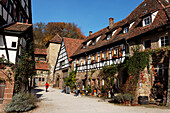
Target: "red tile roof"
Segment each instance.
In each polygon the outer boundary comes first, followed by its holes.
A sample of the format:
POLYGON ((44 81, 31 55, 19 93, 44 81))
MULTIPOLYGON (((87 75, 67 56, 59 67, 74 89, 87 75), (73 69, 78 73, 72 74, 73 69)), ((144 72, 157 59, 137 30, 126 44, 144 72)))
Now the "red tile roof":
POLYGON ((34 54, 37 55, 47 55, 47 49, 43 49, 35 48, 34 50, 34 54))
MULTIPOLYGON (((70 57, 78 48, 84 40, 80 39, 76 39, 63 37, 63 39, 65 46, 68 57, 70 57)), ((69 61, 71 60, 70 58, 69 61)))
POLYGON ((80 55, 81 54, 85 52, 87 52, 103 47, 121 40, 127 40, 131 38, 133 38, 145 33, 149 32, 162 26, 170 24, 169 21, 170 16, 170 12, 169 5, 161 0, 144 0, 143 2, 124 19, 123 20, 116 23, 115 23, 111 29, 108 28, 110 27, 107 27, 87 37, 78 49, 72 56, 80 55), (142 23, 143 18, 155 12, 158 11, 158 13, 153 23, 144 27, 139 25, 142 23), (85 44, 90 40, 95 39, 99 36, 101 36, 100 40, 97 42, 95 46, 87 46, 86 49, 82 49, 84 43, 85 44), (135 22, 129 30, 128 33, 124 34, 122 32, 123 28, 127 25, 129 25, 133 22, 135 22), (109 32, 110 34, 117 29, 116 33, 114 34, 110 40, 104 40, 109 32))
POLYGON ((8 31, 12 31, 21 32, 25 31, 32 26, 32 24, 22 23, 18 22, 16 23, 11 25, 5 28, 4 30, 8 31))
POLYGON ((62 38, 57 34, 50 40, 48 41, 51 43, 61 43, 62 42, 62 38))
POLYGON ((37 61, 35 64, 35 69, 38 70, 49 70, 47 63, 43 61, 37 61))

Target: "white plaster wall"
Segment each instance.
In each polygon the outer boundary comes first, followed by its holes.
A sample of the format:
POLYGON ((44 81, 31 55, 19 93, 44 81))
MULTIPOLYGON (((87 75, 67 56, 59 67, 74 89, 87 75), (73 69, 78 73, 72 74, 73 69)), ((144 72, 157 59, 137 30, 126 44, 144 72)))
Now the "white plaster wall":
POLYGON ((10 50, 8 51, 9 55, 10 62, 14 63, 15 64, 16 59, 15 61, 16 57, 16 51, 12 51, 10 50))
POLYGON ((17 49, 18 41, 18 37, 12 36, 5 36, 7 45, 7 48, 17 49), (12 42, 16 42, 16 47, 14 48, 15 47, 10 47, 12 46, 12 42))

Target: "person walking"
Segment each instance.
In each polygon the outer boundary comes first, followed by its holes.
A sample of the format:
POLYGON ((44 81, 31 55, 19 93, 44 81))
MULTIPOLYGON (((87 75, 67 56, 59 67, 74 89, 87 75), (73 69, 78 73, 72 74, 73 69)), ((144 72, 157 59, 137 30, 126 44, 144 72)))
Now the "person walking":
POLYGON ((47 90, 49 86, 50 85, 46 82, 45 86, 46 90, 47 93, 47 90))

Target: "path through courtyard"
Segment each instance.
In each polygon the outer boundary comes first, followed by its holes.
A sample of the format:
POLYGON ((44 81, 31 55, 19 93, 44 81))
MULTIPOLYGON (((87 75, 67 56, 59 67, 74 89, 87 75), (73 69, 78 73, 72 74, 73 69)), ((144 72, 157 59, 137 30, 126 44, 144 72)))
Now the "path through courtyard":
POLYGON ((122 106, 111 104, 107 102, 99 102, 97 101, 101 99, 96 98, 82 97, 77 97, 72 94, 65 94, 60 92, 62 91, 54 88, 50 88, 48 93, 44 91, 46 90, 42 87, 37 87, 35 91, 37 92, 37 95, 41 101, 37 104, 40 106, 29 113, 170 113, 170 109, 149 108, 147 108, 139 106, 122 106))

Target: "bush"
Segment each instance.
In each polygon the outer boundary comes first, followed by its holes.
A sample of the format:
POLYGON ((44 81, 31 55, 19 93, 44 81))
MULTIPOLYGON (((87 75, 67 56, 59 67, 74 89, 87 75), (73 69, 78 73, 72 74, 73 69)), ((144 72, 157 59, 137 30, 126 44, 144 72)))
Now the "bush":
POLYGON ((119 95, 114 96, 114 100, 117 102, 121 103, 123 100, 123 94, 121 93, 117 94, 119 95))
POLYGON ((132 94, 128 93, 124 94, 120 93, 114 97, 114 100, 119 103, 122 103, 126 101, 130 101, 131 102, 134 98, 134 96, 132 94))
POLYGON ((12 99, 10 103, 6 105, 4 111, 7 112, 24 112, 29 110, 34 107, 35 107, 35 103, 37 100, 37 98, 33 95, 29 93, 22 92, 18 92, 20 93, 15 94, 12 99))
POLYGON ((124 102, 125 101, 132 101, 134 98, 135 97, 131 94, 129 93, 127 93, 123 95, 124 102))

